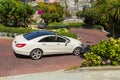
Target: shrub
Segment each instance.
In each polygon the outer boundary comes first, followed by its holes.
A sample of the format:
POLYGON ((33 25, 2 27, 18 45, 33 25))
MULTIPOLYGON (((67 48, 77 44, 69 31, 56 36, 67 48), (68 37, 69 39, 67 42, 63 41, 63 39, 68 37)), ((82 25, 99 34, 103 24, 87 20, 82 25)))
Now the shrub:
POLYGON ((84 26, 86 24, 84 23, 75 22, 73 23, 69 23, 66 25, 70 28, 79 28, 84 26))
POLYGON ((61 28, 55 31, 58 35, 66 36, 70 37, 75 38, 77 39, 77 35, 76 34, 69 31, 69 30, 65 28, 61 28))
POLYGON ((84 23, 75 22, 73 23, 64 23, 60 22, 62 23, 55 22, 54 23, 50 23, 47 27, 47 29, 53 29, 66 28, 68 29, 73 28, 79 28, 85 25, 84 23))
POLYGON ((54 23, 50 23, 47 27, 47 29, 56 29, 64 27, 65 29, 66 25, 67 24, 65 24, 61 22, 62 23, 58 22, 52 22, 54 23))
MULTIPOLYGON (((13 35, 15 32, 17 35, 22 34, 28 33, 33 31, 35 31, 30 28, 23 28, 19 27, 21 28, 10 27, 6 27, 2 25, 0 25, 0 32, 12 33, 11 34, 13 35)), ((9 35, 9 34, 8 33, 8 35, 9 35)))
POLYGON ((103 28, 103 26, 99 25, 94 25, 93 28, 102 30, 103 28))
POLYGON ((90 51, 85 54, 84 53, 85 59, 83 62, 83 66, 91 66, 106 65, 120 65, 120 37, 119 39, 115 39, 111 38, 107 41, 103 40, 98 43, 97 45, 93 46, 90 47, 90 51))
MULTIPOLYGON (((29 33, 34 31, 36 31, 30 28, 18 28, 10 27, 6 27, 2 25, 0 25, 0 32, 4 32, 8 33, 7 36, 9 37, 11 34, 13 38, 14 37, 14 33, 18 35, 20 34, 24 34, 29 33)), ((77 38, 77 35, 75 33, 71 33, 68 29, 62 28, 58 28, 60 29, 55 30, 56 33, 63 36, 67 36, 75 38, 77 38)))
POLYGON ((84 55, 86 59, 83 61, 83 65, 88 67, 89 66, 99 66, 101 64, 102 58, 98 55, 97 55, 92 52, 87 52, 89 53, 85 54, 84 55))

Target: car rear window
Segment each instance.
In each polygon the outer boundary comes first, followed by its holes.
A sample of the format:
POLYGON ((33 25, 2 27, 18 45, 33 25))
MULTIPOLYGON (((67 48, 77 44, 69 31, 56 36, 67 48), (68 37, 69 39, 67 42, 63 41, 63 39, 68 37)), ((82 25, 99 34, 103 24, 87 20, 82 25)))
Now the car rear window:
POLYGON ((38 37, 46 35, 55 35, 55 33, 54 32, 44 31, 37 31, 23 35, 25 39, 30 40, 31 40, 38 37))

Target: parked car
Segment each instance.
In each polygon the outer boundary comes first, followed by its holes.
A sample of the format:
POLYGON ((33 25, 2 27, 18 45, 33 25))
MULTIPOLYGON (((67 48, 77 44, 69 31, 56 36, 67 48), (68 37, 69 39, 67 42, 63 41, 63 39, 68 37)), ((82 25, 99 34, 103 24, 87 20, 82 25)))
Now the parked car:
POLYGON ((65 36, 60 36, 53 32, 48 31, 44 30, 40 30, 42 31, 36 31, 28 34, 22 35, 20 35, 16 36, 12 43, 12 48, 15 53, 16 56, 21 55, 25 55, 29 56, 33 59, 36 60, 41 58, 43 56, 41 55, 54 54, 58 54, 73 53, 75 55, 79 55, 81 52, 83 47, 83 43, 80 41, 73 38, 72 38, 65 36))
POLYGON ((46 28, 47 25, 43 23, 39 23, 41 24, 38 24, 38 28, 42 29, 46 28))

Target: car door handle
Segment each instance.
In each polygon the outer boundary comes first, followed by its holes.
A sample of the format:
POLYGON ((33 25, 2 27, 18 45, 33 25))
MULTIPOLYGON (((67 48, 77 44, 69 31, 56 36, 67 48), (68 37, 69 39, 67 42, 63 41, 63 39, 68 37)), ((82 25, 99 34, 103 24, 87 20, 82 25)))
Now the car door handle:
POLYGON ((46 45, 44 42, 42 45, 46 45))
POLYGON ((58 42, 57 45, 60 45, 58 42))

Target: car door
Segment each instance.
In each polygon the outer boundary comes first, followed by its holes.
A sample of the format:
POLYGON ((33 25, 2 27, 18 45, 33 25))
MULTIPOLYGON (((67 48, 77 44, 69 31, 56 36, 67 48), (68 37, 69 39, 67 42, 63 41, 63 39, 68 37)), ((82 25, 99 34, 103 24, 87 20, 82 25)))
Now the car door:
POLYGON ((71 48, 72 50, 70 43, 67 43, 66 39, 63 38, 58 36, 50 36, 46 37, 42 39, 39 41, 40 45, 42 45, 43 48, 44 46, 44 52, 47 54, 52 54, 50 53, 54 54, 65 53, 70 53, 71 48))
POLYGON ((55 40, 56 45, 57 44, 55 48, 57 53, 71 53, 72 47, 73 46, 69 43, 71 42, 69 42, 65 39, 62 37, 58 36, 57 39, 58 40, 55 40))
POLYGON ((55 41, 55 36, 48 36, 44 38, 39 41, 39 44, 44 48, 44 52, 47 54, 51 54, 51 53, 53 54, 58 51, 55 49, 57 45, 57 43, 55 41))

